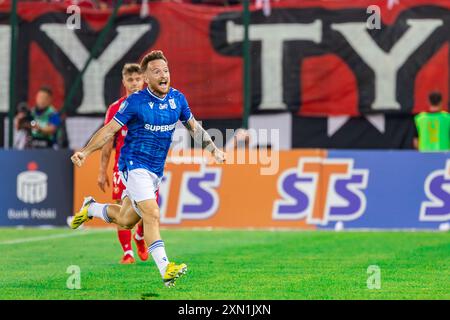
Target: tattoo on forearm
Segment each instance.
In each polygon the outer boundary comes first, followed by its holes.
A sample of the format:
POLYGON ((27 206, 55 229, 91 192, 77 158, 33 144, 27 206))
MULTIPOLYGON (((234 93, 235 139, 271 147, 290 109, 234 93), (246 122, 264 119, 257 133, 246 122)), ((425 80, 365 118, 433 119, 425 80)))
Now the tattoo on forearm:
POLYGON ((193 129, 190 124, 188 120, 187 122, 183 123, 186 128, 190 133, 193 129))
POLYGON ((216 147, 210 136, 207 132, 199 123, 195 121, 195 125, 194 129, 187 121, 185 124, 186 128, 188 129, 191 135, 195 142, 201 144, 202 148, 212 152, 216 147))
POLYGON ((214 143, 208 133, 203 129, 202 130, 202 148, 211 151, 215 149, 215 147, 214 143))
POLYGON ((109 132, 105 133, 98 131, 91 139, 87 145, 83 150, 84 151, 90 153, 103 147, 114 134, 114 133, 109 132))
POLYGON ((103 140, 101 144, 102 144, 102 146, 106 144, 108 142, 112 135, 107 135, 101 140, 103 140))

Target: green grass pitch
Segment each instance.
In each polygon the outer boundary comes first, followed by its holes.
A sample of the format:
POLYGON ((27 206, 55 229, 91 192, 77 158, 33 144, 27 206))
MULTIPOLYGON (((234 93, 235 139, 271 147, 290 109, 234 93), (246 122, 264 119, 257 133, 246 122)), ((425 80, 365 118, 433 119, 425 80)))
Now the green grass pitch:
POLYGON ((450 232, 335 232, 315 231, 307 232, 162 230, 168 255, 171 260, 188 263, 188 274, 180 279, 175 288, 164 288, 156 267, 150 257, 147 262, 138 261, 133 265, 118 265, 121 251, 115 230, 23 229, 0 228, 0 299, 270 299, 450 299, 450 232), (65 272, 70 265, 80 266, 80 290, 69 290, 66 283, 71 274, 65 272), (367 279, 372 275, 367 272, 371 264, 380 267, 381 289, 367 289, 367 279))

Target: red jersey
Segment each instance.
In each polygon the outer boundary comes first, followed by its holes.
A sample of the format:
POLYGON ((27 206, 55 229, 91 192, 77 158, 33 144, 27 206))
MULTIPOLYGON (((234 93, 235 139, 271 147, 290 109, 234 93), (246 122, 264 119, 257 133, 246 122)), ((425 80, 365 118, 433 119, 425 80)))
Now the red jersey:
MULTIPOLYGON (((113 171, 118 171, 118 160, 120 155, 120 151, 124 143, 127 132, 127 127, 123 126, 116 134, 114 138, 115 140, 115 160, 114 167, 113 171)), ((124 96, 110 105, 107 110, 104 123, 105 125, 111 121, 119 109, 121 104, 121 103, 128 97, 124 96)))

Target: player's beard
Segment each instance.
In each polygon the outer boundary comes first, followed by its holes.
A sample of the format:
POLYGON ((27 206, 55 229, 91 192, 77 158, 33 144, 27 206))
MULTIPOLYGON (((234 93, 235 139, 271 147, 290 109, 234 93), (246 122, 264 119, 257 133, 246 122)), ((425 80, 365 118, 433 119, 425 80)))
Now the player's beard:
POLYGON ((159 83, 161 82, 157 82, 154 87, 152 85, 150 89, 159 96, 161 97, 165 95, 169 92, 170 86, 170 80, 167 80, 167 82, 165 86, 161 86, 159 83))

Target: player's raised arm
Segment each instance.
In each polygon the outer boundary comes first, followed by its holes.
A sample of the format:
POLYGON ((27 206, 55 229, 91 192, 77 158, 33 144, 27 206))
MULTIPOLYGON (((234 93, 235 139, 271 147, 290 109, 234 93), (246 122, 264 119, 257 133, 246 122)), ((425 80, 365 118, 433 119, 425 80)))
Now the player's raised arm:
POLYGON ((196 118, 192 117, 187 121, 183 123, 190 133, 195 142, 202 144, 202 148, 208 150, 214 157, 217 162, 221 163, 225 162, 225 153, 218 149, 207 132, 195 119, 196 118))
POLYGON ((87 157, 93 152, 103 147, 115 134, 115 133, 121 129, 122 125, 115 121, 111 121, 106 125, 104 126, 95 133, 89 142, 85 147, 78 151, 73 154, 71 158, 72 162, 79 167, 81 167, 87 157))

